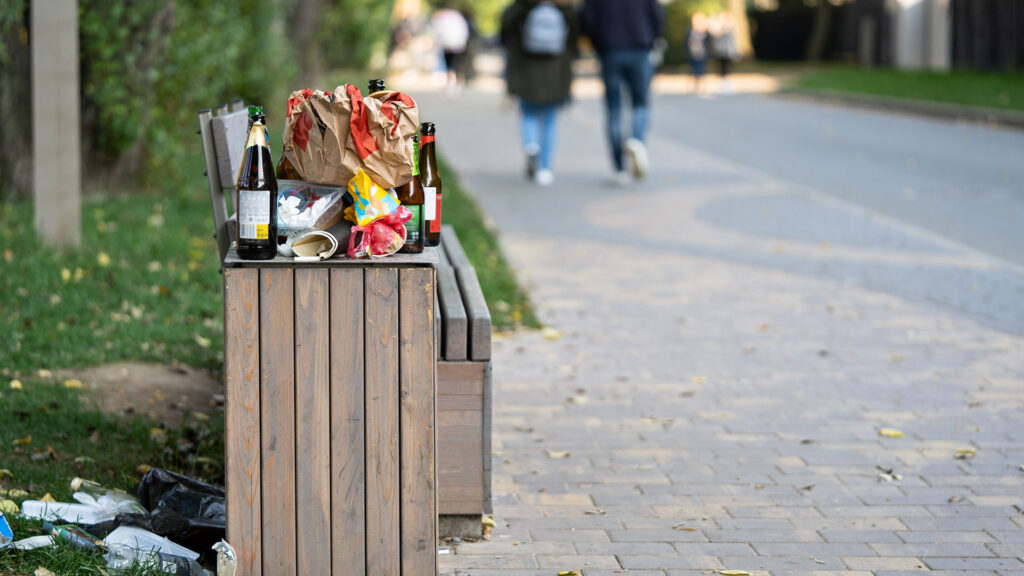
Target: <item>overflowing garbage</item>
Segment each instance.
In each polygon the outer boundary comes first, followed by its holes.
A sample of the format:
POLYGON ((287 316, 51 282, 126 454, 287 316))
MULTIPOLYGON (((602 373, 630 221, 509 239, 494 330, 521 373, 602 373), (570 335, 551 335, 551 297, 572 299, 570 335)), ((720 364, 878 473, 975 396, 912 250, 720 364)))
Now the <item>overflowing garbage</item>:
POLYGON ((59 539, 75 547, 101 554, 108 569, 115 571, 141 566, 159 573, 180 576, 234 576, 237 561, 234 549, 224 540, 226 523, 225 493, 222 488, 160 468, 152 468, 141 480, 134 494, 105 487, 95 482, 76 478, 71 481, 74 502, 56 502, 48 497, 21 502, 20 516, 40 520, 45 534, 17 539, 4 512, 0 511, 0 550, 7 547, 23 550, 52 546, 59 539), (200 564, 200 551, 216 557, 217 571, 208 570, 200 564))

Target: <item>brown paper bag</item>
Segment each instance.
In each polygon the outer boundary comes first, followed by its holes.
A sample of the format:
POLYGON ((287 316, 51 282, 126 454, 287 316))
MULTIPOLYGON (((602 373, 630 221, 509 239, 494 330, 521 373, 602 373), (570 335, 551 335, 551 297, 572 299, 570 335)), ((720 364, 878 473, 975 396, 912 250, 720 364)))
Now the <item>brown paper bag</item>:
POLYGON ((403 93, 394 92, 381 99, 362 97, 358 89, 351 85, 344 85, 331 92, 304 90, 293 92, 288 101, 288 116, 284 133, 284 153, 304 181, 335 186, 346 186, 360 168, 379 186, 389 188, 406 184, 412 177, 413 152, 410 139, 419 129, 418 109, 414 100, 403 93))

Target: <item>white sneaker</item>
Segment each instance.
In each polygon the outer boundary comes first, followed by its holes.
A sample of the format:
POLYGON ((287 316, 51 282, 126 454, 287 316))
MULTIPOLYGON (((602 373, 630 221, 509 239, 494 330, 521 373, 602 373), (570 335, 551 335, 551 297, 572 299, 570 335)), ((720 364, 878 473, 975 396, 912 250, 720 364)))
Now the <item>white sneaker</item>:
POLYGON ((552 171, 548 169, 541 169, 536 172, 535 182, 538 186, 545 187, 552 185, 554 181, 554 176, 552 171))
POLYGON ((625 145, 625 149, 629 157, 630 168, 634 177, 638 180, 644 179, 649 169, 649 162, 646 148, 642 142, 634 138, 626 139, 625 145))

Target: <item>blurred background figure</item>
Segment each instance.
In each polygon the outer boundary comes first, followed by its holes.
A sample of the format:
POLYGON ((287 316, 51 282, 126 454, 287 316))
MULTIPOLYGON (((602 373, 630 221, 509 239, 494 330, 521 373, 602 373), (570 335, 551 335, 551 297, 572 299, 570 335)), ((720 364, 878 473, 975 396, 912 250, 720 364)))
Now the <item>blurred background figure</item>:
POLYGON ((644 141, 649 121, 650 84, 654 73, 649 56, 656 39, 661 36, 664 20, 663 10, 658 0, 586 0, 581 17, 583 31, 590 39, 599 56, 605 93, 607 132, 611 150, 616 183, 624 185, 629 182, 625 155, 629 158, 629 170, 636 180, 646 177, 649 161, 644 141), (623 89, 629 93, 632 109, 631 131, 627 139, 623 133, 622 95, 623 89))
POLYGON ((709 49, 708 20, 707 16, 701 12, 697 12, 692 16, 690 29, 685 39, 685 48, 693 76, 694 82, 694 93, 702 96, 701 82, 705 72, 709 49))
POLYGON ((521 128, 528 178, 541 187, 553 184, 552 162, 557 138, 557 116, 559 107, 569 102, 571 96, 572 62, 575 57, 578 37, 577 19, 570 0, 516 0, 502 13, 501 38, 508 51, 507 82, 508 93, 520 99, 521 128))
POLYGON ((470 29, 469 24, 461 12, 454 8, 451 2, 447 2, 433 16, 431 21, 441 47, 446 71, 446 92, 451 93, 457 93, 461 88, 460 76, 459 72, 462 66, 463 57, 466 51, 470 36, 470 29))
POLYGON ((717 62, 720 79, 720 92, 727 94, 735 93, 735 88, 728 77, 732 64, 739 56, 739 51, 735 34, 735 23, 731 13, 724 11, 717 14, 713 19, 709 27, 711 38, 711 47, 712 55, 717 62))

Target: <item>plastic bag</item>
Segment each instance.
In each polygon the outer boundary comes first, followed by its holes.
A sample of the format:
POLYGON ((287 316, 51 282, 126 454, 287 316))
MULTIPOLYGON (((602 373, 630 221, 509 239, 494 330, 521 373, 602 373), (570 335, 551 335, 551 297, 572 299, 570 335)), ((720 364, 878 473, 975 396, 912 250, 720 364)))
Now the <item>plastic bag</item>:
POLYGON ((379 186, 363 171, 359 170, 348 184, 348 191, 354 201, 355 223, 359 226, 366 226, 374 221, 387 216, 395 212, 399 205, 398 200, 386 189, 379 186))
POLYGON ((407 95, 399 92, 388 93, 383 99, 364 98, 355 86, 343 85, 330 92, 306 89, 293 92, 288 100, 286 125, 283 135, 283 153, 304 181, 343 186, 361 169, 386 189, 402 185, 412 178, 412 150, 408 140, 419 131, 419 112, 415 101, 407 95))
POLYGON ((199 554, 158 535, 146 530, 134 527, 122 526, 110 533, 104 540, 108 551, 105 557, 107 567, 114 569, 123 569, 138 565, 154 564, 161 572, 169 572, 178 576, 202 576, 207 573, 198 563, 199 554))
POLYGON ((159 468, 154 468, 142 478, 137 489, 137 495, 142 505, 150 510, 150 515, 140 518, 129 516, 125 517, 126 521, 135 523, 192 549, 207 550, 215 543, 225 537, 226 515, 224 490, 213 485, 159 468))
POLYGON ((395 212, 383 218, 378 219, 365 226, 353 226, 349 239, 348 255, 353 258, 369 258, 390 255, 402 247, 406 238, 406 230, 404 224, 412 218, 412 213, 404 206, 399 206, 395 212))

